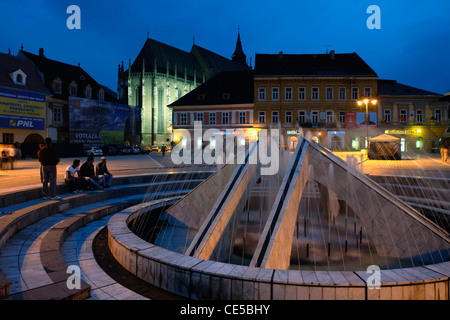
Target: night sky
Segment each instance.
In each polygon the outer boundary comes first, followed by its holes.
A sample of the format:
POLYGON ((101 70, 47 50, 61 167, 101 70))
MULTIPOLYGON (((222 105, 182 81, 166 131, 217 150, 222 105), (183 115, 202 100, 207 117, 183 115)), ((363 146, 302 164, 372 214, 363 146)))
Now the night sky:
POLYGON ((281 51, 288 54, 321 53, 334 49, 336 53, 357 52, 378 74, 380 79, 392 79, 402 83, 442 94, 450 90, 450 0, 324 0, 296 1, 236 0, 225 1, 205 0, 124 1, 80 0, 16 0, 12 1, 0 0, 1 5, 0 18, 0 52, 7 53, 9 49, 15 56, 23 43, 24 50, 37 54, 39 49, 43 46, 45 57, 75 65, 79 62, 84 69, 100 83, 116 91, 118 65, 123 60, 127 70, 129 58, 134 61, 145 41, 148 33, 151 38, 189 52, 195 35, 196 44, 230 59, 234 50, 239 26, 244 51, 253 66, 255 53, 275 54, 281 51), (67 7, 74 4, 81 8, 81 30, 69 30, 65 24, 70 15, 66 13, 67 7), (370 5, 377 5, 381 10, 381 29, 368 30, 366 22, 371 15, 365 12, 370 5))

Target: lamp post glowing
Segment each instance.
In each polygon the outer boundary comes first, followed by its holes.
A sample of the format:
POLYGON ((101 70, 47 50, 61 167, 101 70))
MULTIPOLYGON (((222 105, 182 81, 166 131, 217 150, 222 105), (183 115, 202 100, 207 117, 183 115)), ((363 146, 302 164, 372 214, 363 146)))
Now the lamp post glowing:
POLYGON ((365 119, 366 127, 366 140, 365 147, 368 148, 369 124, 369 123, 368 105, 370 101, 373 105, 376 105, 378 101, 375 99, 364 98, 361 100, 357 101, 358 106, 365 104, 366 108, 366 115, 365 119))

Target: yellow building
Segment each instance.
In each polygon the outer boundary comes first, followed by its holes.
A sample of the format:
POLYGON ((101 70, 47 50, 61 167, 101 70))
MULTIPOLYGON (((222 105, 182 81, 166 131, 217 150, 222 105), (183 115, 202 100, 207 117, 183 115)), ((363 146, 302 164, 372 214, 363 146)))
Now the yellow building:
POLYGON ((14 144, 17 146, 24 143, 43 143, 46 136, 46 103, 49 93, 44 84, 35 66, 30 61, 7 54, 0 53, 0 143, 5 146, 14 144))
POLYGON ((254 127, 259 128, 280 128, 286 143, 290 148, 294 148, 296 144, 296 136, 301 130, 305 136, 310 134, 314 140, 331 149, 358 149, 362 148, 369 129, 369 137, 375 136, 377 123, 377 106, 369 104, 368 113, 370 117, 369 126, 365 126, 366 110, 365 106, 358 106, 357 101, 364 96, 369 97, 377 97, 377 75, 356 53, 348 54, 336 54, 332 51, 328 54, 261 54, 256 54, 255 63, 254 94, 254 127))

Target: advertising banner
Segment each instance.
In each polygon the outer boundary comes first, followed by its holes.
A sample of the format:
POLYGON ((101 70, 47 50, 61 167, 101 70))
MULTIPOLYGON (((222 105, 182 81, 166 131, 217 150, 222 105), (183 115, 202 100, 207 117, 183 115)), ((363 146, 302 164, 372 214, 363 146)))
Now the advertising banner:
POLYGON ((81 143, 87 146, 99 146, 109 144, 133 144, 136 138, 139 134, 139 118, 140 114, 139 109, 120 104, 80 98, 70 97, 69 102, 70 139, 72 143, 81 143))
POLYGON ((32 92, 26 92, 0 88, 0 127, 4 128, 13 129, 45 130, 46 102, 46 95, 32 92))
MULTIPOLYGON (((366 126, 365 120, 366 114, 365 112, 346 112, 346 116, 345 120, 346 128, 365 128, 366 126)), ((377 127, 377 113, 375 112, 369 112, 369 127, 377 127)))

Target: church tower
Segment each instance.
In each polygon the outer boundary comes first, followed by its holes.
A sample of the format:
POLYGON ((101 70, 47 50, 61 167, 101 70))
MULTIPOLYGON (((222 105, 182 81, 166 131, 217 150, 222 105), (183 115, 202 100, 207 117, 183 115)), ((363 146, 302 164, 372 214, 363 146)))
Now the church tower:
POLYGON ((238 27, 238 35, 235 50, 232 56, 232 60, 236 62, 238 62, 246 66, 247 66, 246 60, 246 56, 243 51, 242 45, 240 37, 240 31, 238 27))

